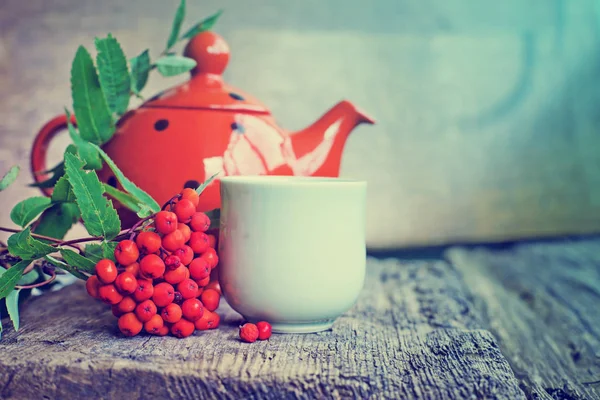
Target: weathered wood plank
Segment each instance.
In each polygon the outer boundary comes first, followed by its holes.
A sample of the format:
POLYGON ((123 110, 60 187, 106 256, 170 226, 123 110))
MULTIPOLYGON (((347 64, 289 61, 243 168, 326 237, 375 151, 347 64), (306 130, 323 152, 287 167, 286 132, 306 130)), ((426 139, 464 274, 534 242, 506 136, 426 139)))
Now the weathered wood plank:
POLYGON ((600 398, 600 239, 578 242, 566 242, 558 244, 519 245, 513 249, 502 251, 451 249, 447 254, 449 259, 462 274, 465 281, 475 297, 475 303, 480 313, 485 316, 487 325, 497 338, 502 352, 508 359, 517 377, 521 382, 521 387, 529 397, 543 399, 585 399, 600 398))
POLYGON ((22 312, 22 330, 17 334, 9 330, 0 343, 0 399, 40 398, 43 394, 50 398, 203 398, 216 394, 223 398, 406 398, 433 399, 476 398, 517 399, 525 398, 490 332, 482 329, 482 322, 469 302, 455 270, 445 262, 424 262, 401 264, 394 260, 378 261, 371 259, 365 288, 355 307, 337 321, 331 331, 305 335, 274 335, 268 342, 242 343, 237 338, 238 315, 225 305, 220 306, 223 322, 219 330, 196 334, 184 340, 143 336, 127 339, 119 337, 111 312, 89 298, 79 284, 31 301, 22 312))

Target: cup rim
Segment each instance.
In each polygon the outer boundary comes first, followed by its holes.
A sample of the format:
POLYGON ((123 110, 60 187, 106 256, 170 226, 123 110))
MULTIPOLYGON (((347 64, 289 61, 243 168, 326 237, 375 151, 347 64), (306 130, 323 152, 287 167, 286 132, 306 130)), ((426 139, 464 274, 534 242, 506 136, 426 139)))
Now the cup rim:
POLYGON ((329 177, 303 176, 266 175, 233 175, 229 176, 224 176, 220 178, 221 183, 229 184, 248 185, 266 185, 271 186, 275 185, 279 186, 294 185, 330 185, 353 185, 361 186, 366 185, 366 181, 351 178, 329 177))

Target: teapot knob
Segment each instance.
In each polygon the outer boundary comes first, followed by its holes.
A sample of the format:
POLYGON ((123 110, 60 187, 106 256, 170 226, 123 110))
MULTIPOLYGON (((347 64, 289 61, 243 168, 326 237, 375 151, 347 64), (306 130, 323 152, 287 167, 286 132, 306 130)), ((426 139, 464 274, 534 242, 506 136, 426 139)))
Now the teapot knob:
POLYGON ((227 66, 230 54, 229 47, 226 41, 219 35, 211 31, 204 31, 194 36, 187 44, 184 51, 184 56, 194 59, 198 65, 191 71, 191 75, 202 74, 212 74, 221 75, 227 66))

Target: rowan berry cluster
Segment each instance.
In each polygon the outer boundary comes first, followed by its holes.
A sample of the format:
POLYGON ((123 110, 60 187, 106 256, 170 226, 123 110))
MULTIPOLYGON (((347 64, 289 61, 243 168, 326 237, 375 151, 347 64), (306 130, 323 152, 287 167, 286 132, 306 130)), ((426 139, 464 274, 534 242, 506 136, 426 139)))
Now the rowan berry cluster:
POLYGON ((211 271, 218 265, 218 256, 215 248, 216 236, 207 233, 211 222, 206 213, 195 211, 200 199, 196 191, 186 188, 167 205, 171 208, 156 213, 140 231, 135 231, 130 238, 119 242, 114 252, 116 263, 109 259, 102 259, 95 265, 95 273, 86 282, 87 291, 91 296, 112 306, 112 312, 118 319, 119 330, 126 336, 134 336, 143 331, 153 335, 164 336, 168 334, 181 338, 190 336, 197 330, 216 329, 221 319, 215 311, 219 306, 221 291, 217 281, 211 281, 211 271))

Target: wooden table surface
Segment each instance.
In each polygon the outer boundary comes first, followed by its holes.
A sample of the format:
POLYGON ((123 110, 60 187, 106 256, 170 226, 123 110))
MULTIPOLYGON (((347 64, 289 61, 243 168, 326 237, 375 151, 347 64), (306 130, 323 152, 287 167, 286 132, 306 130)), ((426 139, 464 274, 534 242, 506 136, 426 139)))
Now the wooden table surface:
POLYGON ((215 395, 227 399, 252 398, 396 398, 433 399, 591 399, 600 397, 600 253, 600 240, 526 245, 500 251, 453 248, 448 251, 446 260, 404 261, 368 258, 368 277, 359 300, 351 310, 338 319, 330 331, 314 334, 274 334, 269 341, 246 344, 236 338, 240 316, 223 303, 218 311, 223 317, 219 330, 197 333, 186 339, 144 336, 122 338, 116 328, 116 322, 109 309, 89 298, 79 283, 32 300, 23 308, 20 332, 7 330, 0 344, 0 399, 61 398, 128 399, 139 398, 194 399, 215 395))

